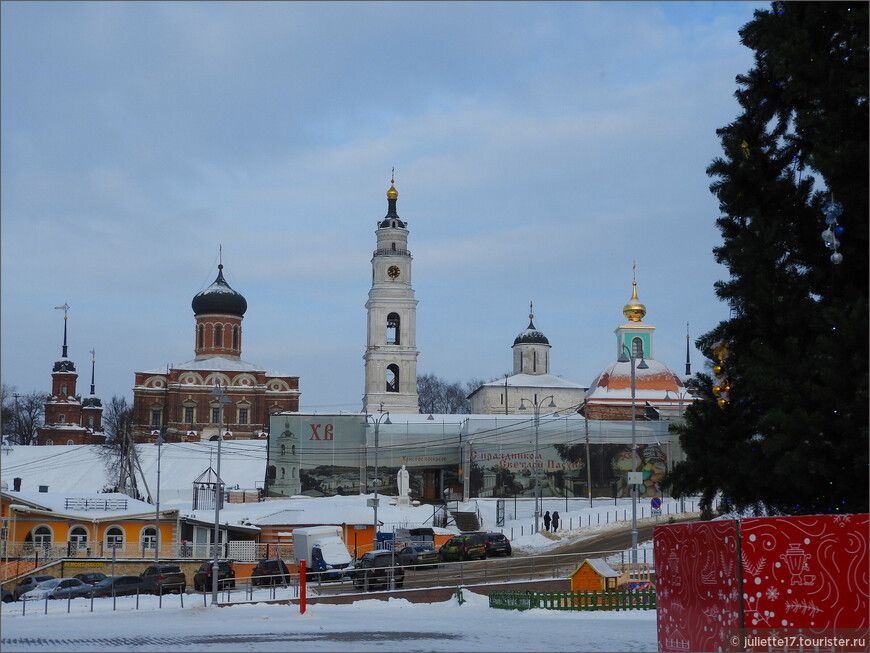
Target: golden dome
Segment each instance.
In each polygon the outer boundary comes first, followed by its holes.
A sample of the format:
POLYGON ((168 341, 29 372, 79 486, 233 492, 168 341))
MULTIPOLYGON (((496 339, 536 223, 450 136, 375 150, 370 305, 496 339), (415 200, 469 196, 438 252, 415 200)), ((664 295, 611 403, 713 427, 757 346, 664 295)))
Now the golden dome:
POLYGON ((636 281, 633 281, 633 289, 632 296, 628 303, 626 303, 623 309, 623 313, 628 320, 632 322, 640 322, 646 313, 645 305, 639 301, 636 290, 636 281))
POLYGON ((395 199, 398 197, 398 193, 394 186, 394 184, 391 180, 391 186, 389 190, 387 191, 387 195, 388 199, 395 199))

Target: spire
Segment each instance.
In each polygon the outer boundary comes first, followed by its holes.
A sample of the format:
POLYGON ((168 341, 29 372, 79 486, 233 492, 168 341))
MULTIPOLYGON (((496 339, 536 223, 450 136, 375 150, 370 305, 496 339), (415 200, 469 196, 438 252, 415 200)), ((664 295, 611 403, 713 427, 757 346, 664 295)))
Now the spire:
POLYGON ((691 376, 690 350, 689 322, 687 322, 686 345, 686 365, 685 372, 686 376, 691 376))
POLYGON ((70 307, 66 302, 63 306, 55 307, 55 310, 64 310, 64 337, 62 349, 62 358, 68 358, 67 335, 67 314, 70 307))
POLYGON ((95 395, 95 349, 93 349, 89 352, 92 356, 92 375, 90 387, 90 395, 95 395))
POLYGON ((398 193, 394 186, 395 178, 395 170, 393 167, 391 175, 391 188, 387 191, 388 205, 388 212, 384 219, 379 223, 379 227, 383 228, 387 227, 400 228, 405 228, 406 224, 398 215, 396 205, 397 203, 398 193))

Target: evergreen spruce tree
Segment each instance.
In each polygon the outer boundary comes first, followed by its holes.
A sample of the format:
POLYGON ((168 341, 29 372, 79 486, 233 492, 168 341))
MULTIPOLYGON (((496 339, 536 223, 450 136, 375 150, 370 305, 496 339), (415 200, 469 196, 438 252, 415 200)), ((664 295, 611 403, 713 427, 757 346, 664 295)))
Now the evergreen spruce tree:
POLYGON ((711 374, 698 374, 699 400, 686 410, 684 423, 676 429, 687 457, 665 481, 677 495, 701 493, 703 507, 716 507, 717 496, 730 508, 773 514, 804 514, 868 512, 868 187, 868 2, 774 2, 740 30, 741 42, 755 52, 754 68, 737 78, 740 114, 734 122, 718 131, 724 153, 707 170, 720 205, 722 245, 713 250, 717 261, 727 267, 731 277, 716 284, 716 295, 730 307, 730 317, 698 340, 698 346, 711 363, 711 374))

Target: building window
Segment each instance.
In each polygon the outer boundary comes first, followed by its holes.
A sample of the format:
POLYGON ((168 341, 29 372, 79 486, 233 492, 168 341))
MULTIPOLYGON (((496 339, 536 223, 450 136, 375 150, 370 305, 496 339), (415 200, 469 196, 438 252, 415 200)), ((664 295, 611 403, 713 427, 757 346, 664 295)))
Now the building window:
POLYGON ((284 444, 281 444, 281 456, 285 456, 286 454, 286 448, 284 444))
POLYGON ((632 356, 636 358, 644 358, 644 352, 643 341, 640 337, 636 337, 632 339, 631 348, 632 356))
POLYGON ((285 477, 285 468, 283 467, 281 467, 281 479, 284 479, 285 477))
POLYGON ((222 347, 222 325, 216 325, 214 333, 214 347, 222 347))
POLYGON ((65 383, 60 385, 60 392, 62 395, 66 395, 67 393, 67 386, 65 383))
POLYGON ((190 424, 194 424, 195 411, 195 407, 184 407, 184 415, 185 423, 190 424))
POLYGON ((198 327, 198 346, 200 349, 204 347, 204 325, 200 324, 198 327))
POLYGON ((153 525, 142 529, 141 540, 141 546, 142 550, 155 550, 156 546, 156 529, 153 525))
POLYGON ((387 367, 386 380, 386 392, 399 393, 399 369, 396 364, 392 364, 387 367))
POLYGON ((238 413, 238 424, 244 424, 244 425, 248 424, 248 408, 239 408, 238 413))
POLYGON ((63 414, 59 414, 58 417, 58 423, 65 423, 65 415, 63 414))
POLYGON ((400 317, 397 313, 393 312, 387 316, 387 327, 386 344, 393 344, 397 345, 400 344, 400 317))
POLYGON ((232 330, 232 347, 234 350, 239 348, 238 340, 239 332, 239 326, 234 326, 232 330))
POLYGON ((88 533, 87 529, 81 526, 76 526, 71 529, 69 536, 70 550, 79 549, 84 549, 87 547, 88 537, 88 533))
POLYGON ((94 424, 94 418, 91 416, 89 416, 87 420, 87 426, 93 428, 94 424))
POLYGON ((124 544, 124 532, 119 526, 111 526, 106 532, 105 540, 107 549, 114 549, 123 548, 124 544))
POLYGON ((45 445, 47 446, 51 446, 53 445, 53 441, 52 439, 48 439, 45 441, 45 445))
POLYGON ((161 425, 161 421, 162 411, 158 409, 151 411, 151 427, 158 427, 161 425))
POLYGON ((69 439, 66 444, 69 445, 73 445, 76 443, 71 439, 69 439))
POLYGON ((216 407, 215 407, 213 408, 212 409, 212 423, 218 424, 220 421, 220 408, 216 407))
POLYGON ((35 547, 46 549, 51 548, 52 544, 52 531, 48 526, 42 525, 36 528, 33 532, 33 541, 35 547))

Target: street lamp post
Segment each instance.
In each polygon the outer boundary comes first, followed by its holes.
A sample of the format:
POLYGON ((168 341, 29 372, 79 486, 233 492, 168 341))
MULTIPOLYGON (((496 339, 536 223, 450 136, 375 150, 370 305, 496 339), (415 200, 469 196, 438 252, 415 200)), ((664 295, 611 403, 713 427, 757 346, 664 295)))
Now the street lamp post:
POLYGON ((589 502, 589 507, 592 508, 593 504, 592 497, 591 474, 590 442, 589 438, 588 411, 588 402, 584 402, 583 417, 584 415, 585 435, 586 463, 587 473, 587 490, 589 502))
POLYGON ((529 401, 533 405, 534 411, 535 443, 535 465, 534 469, 535 473, 535 532, 539 532, 539 526, 541 511, 541 492, 539 466, 539 433, 540 411, 541 406, 545 400, 549 399, 548 408, 556 408, 554 401, 554 395, 550 395, 539 401, 533 401, 522 397, 518 409, 522 411, 527 410, 523 402, 529 401))
POLYGON ((379 430, 381 422, 385 424, 392 424, 389 418, 389 411, 386 411, 376 418, 372 415, 366 414, 366 421, 365 426, 368 427, 369 420, 371 420, 375 429, 374 433, 375 437, 374 474, 373 484, 374 488, 374 499, 370 502, 374 512, 373 533, 373 551, 376 546, 377 541, 378 523, 378 486, 379 482, 378 471, 379 430))
POLYGON ((631 435, 632 439, 631 454, 631 471, 628 478, 632 501, 632 523, 631 538, 632 546, 631 563, 637 564, 638 553, 637 548, 638 541, 637 518, 637 484, 633 482, 636 471, 636 378, 635 369, 649 369, 642 356, 639 364, 635 365, 636 357, 634 351, 623 344, 623 349, 617 362, 630 362, 631 366, 631 435), (629 351, 629 357, 625 356, 625 351, 629 351))
POLYGON ((218 399, 218 427, 216 470, 215 507, 213 543, 212 592, 212 605, 216 605, 218 598, 218 589, 219 517, 222 495, 222 482, 220 477, 221 459, 221 446, 223 435, 223 406, 232 402, 226 395, 226 389, 217 382, 214 389, 209 395, 218 399))
POLYGON ((160 528, 160 486, 161 464, 161 454, 162 446, 165 442, 161 432, 158 436, 158 438, 155 443, 158 449, 157 472, 157 484, 156 497, 155 520, 156 524, 155 541, 155 550, 154 552, 155 562, 157 562, 159 558, 160 528))

